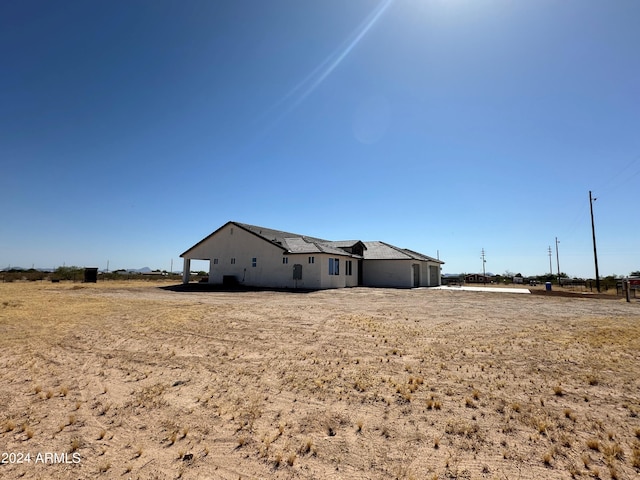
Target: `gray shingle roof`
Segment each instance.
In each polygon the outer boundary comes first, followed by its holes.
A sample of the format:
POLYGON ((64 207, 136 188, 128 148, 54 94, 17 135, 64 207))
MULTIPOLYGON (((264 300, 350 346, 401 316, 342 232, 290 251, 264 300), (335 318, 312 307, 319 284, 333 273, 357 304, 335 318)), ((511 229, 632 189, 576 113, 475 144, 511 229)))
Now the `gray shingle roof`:
POLYGON ((342 249, 333 242, 323 239, 282 231, 241 223, 234 222, 232 223, 259 236, 272 243, 279 245, 289 253, 324 253, 347 256, 354 256, 342 249))
POLYGON ((379 241, 368 241, 363 242, 366 247, 364 254, 364 260, 391 260, 395 259, 400 260, 415 260, 428 261, 440 263, 444 263, 444 262, 408 249, 404 249, 379 241))
POLYGON ((352 254, 345 250, 353 247, 361 241, 354 240, 331 241, 324 239, 242 223, 231 221, 209 235, 181 255, 181 257, 214 235, 226 225, 233 224, 249 232, 258 236, 282 249, 284 253, 303 254, 323 253, 375 260, 400 259, 410 259, 435 262, 443 264, 444 262, 408 249, 404 249, 379 241, 361 242, 364 246, 364 257, 352 254))

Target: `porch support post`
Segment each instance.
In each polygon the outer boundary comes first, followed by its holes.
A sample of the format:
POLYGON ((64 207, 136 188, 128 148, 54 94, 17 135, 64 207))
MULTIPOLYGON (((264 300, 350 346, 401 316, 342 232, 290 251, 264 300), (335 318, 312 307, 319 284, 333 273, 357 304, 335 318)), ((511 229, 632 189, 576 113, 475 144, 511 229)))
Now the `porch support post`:
POLYGON ((184 258, 183 267, 183 279, 182 283, 185 284, 189 283, 190 275, 190 259, 186 258, 184 258))

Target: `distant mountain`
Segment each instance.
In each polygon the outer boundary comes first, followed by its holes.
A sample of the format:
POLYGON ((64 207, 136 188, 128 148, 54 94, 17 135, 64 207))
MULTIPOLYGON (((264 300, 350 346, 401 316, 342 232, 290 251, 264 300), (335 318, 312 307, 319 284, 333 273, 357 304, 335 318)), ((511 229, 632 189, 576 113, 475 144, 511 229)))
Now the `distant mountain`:
POLYGON ((144 268, 134 269, 129 268, 127 269, 118 269, 114 271, 116 271, 130 273, 128 274, 134 273, 138 273, 140 274, 149 273, 153 271, 148 267, 142 267, 144 268))
POLYGON ((128 270, 129 272, 138 273, 149 273, 153 270, 148 267, 144 267, 139 269, 134 269, 128 270))
MULTIPOLYGON (((12 270, 19 271, 27 271, 31 269, 18 266, 9 266, 11 267, 6 267, 2 269, 0 269, 1 272, 7 272, 12 270)), ((56 269, 52 268, 34 268, 34 270, 42 272, 52 272, 56 269)))

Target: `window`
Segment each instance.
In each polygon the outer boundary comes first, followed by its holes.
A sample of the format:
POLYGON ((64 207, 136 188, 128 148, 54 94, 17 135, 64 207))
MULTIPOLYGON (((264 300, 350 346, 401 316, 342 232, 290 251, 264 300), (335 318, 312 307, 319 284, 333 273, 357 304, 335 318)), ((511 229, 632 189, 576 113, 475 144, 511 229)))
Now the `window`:
POLYGON ((352 262, 351 260, 347 260, 345 263, 345 275, 351 276, 352 274, 352 262))
POLYGON ((236 263, 236 259, 235 258, 231 258, 231 264, 235 264, 236 263))
POLYGON ((258 258, 254 257, 252 259, 252 267, 256 267, 257 265, 257 259, 258 258))
POLYGON ((214 265, 217 265, 218 264, 218 260, 219 259, 215 258, 213 260, 214 265))
POLYGON ((329 275, 339 275, 339 259, 329 258, 329 275))
POLYGON ((308 263, 310 264, 314 264, 315 262, 315 258, 314 256, 310 256, 309 258, 308 256, 308 263))
POLYGON ((283 257, 282 262, 284 264, 288 264, 288 257, 283 257))

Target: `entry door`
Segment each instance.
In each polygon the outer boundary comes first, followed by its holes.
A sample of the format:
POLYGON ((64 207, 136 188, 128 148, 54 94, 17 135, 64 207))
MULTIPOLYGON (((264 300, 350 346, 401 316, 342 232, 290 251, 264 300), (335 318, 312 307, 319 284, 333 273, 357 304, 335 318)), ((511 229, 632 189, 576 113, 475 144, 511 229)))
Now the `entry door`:
POLYGON ((413 269, 413 286, 415 287, 419 287, 420 285, 420 265, 418 264, 414 264, 412 265, 413 269))
POLYGON ((295 264, 293 267, 293 279, 296 280, 301 280, 302 278, 302 265, 300 264, 295 264))

